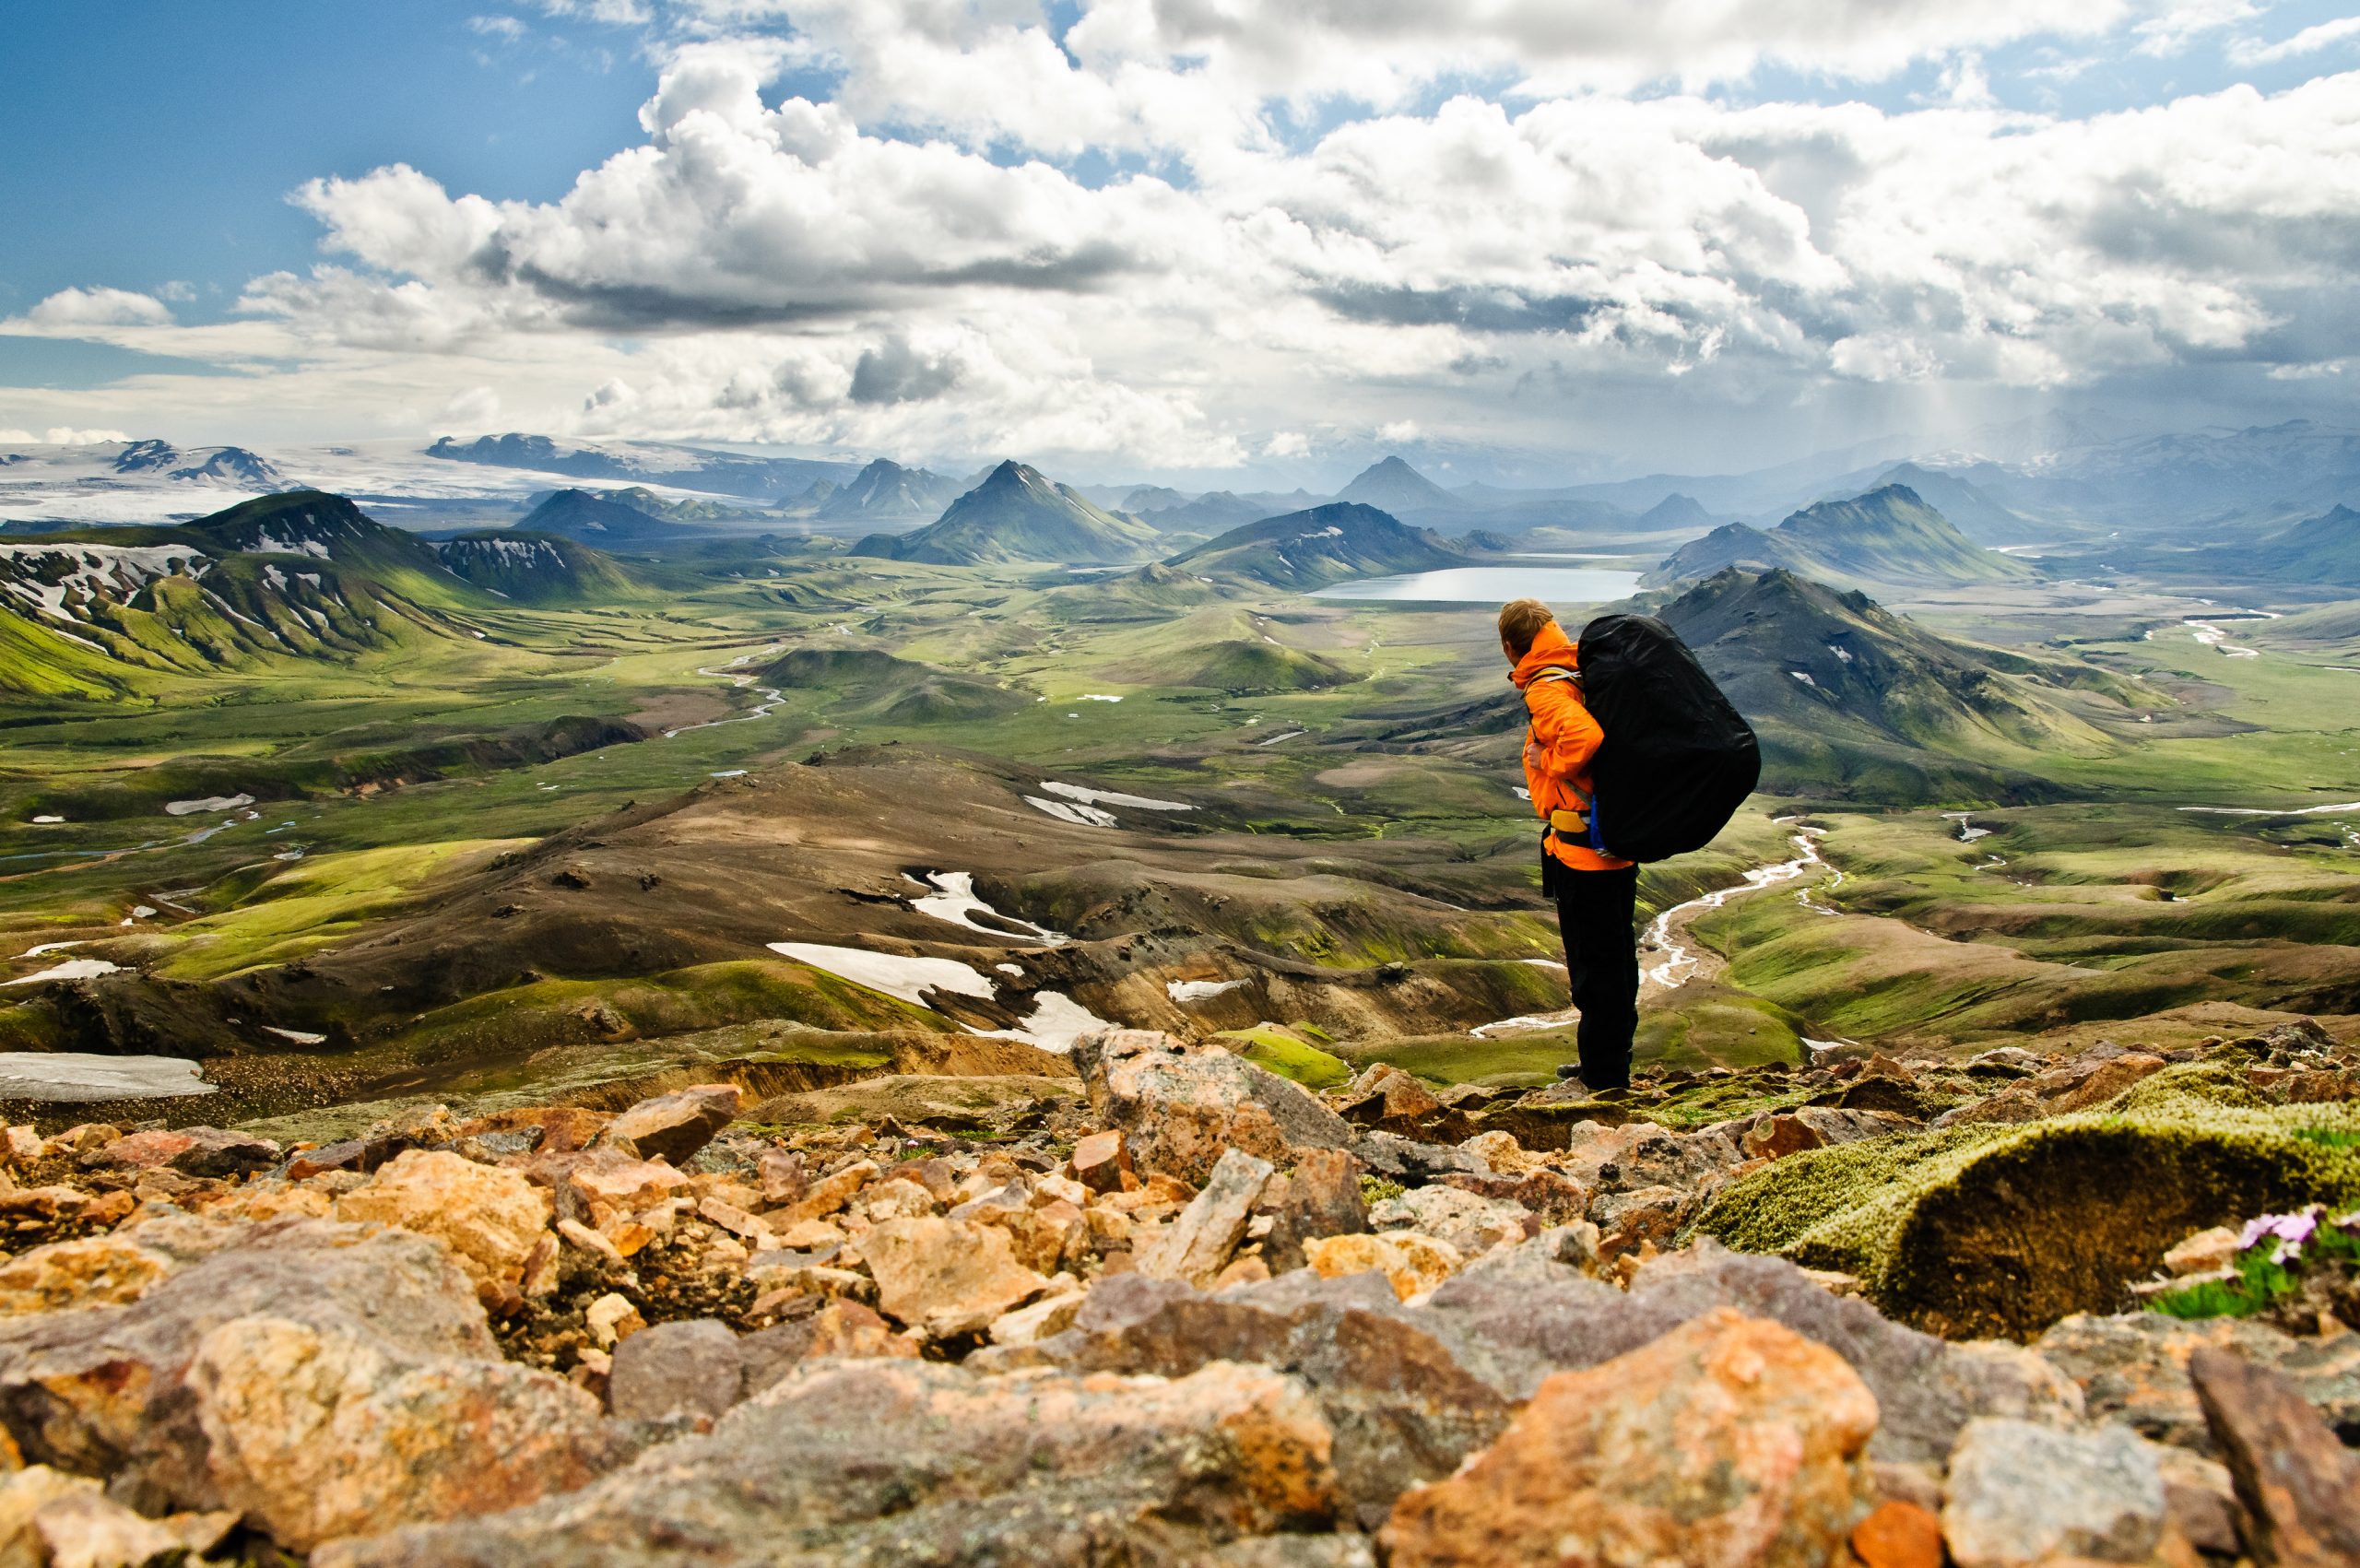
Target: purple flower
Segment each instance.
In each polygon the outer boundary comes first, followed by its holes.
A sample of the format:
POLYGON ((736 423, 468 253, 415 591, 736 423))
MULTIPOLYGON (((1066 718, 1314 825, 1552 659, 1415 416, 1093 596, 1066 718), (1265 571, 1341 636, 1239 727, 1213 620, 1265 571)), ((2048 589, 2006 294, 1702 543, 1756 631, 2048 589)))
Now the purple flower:
POLYGON ((2320 1210, 2315 1207, 2300 1212, 2280 1217, 2272 1229, 2274 1233, 2285 1241, 2298 1246, 2315 1233, 2320 1216, 2320 1210))
POLYGON ((2251 1248, 2265 1233, 2271 1233, 2277 1217, 2265 1215, 2248 1220, 2241 1230, 2238 1244, 2240 1249, 2251 1248))

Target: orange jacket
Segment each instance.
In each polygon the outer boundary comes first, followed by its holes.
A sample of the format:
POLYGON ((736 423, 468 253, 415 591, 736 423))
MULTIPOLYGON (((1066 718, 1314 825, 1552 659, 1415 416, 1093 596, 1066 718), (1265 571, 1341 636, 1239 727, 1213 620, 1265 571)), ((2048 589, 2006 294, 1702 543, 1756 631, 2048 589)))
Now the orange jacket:
MULTIPOLYGON (((1590 761, 1604 738, 1602 730, 1587 710, 1578 683, 1560 678, 1539 679, 1544 670, 1577 670, 1577 646, 1553 620, 1541 628, 1528 652, 1508 677, 1523 694, 1530 721, 1523 764, 1535 813, 1545 821, 1553 809, 1565 808, 1588 813, 1592 787, 1590 761)), ((1617 870, 1633 863, 1552 836, 1551 849, 1565 866, 1579 870, 1617 870)))

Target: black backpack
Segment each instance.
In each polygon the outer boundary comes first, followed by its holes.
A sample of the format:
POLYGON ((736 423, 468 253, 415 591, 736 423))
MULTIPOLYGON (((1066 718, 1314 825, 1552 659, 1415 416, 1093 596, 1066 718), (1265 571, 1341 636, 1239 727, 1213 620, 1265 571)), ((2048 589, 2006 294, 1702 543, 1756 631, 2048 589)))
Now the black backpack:
POLYGON ((1704 847, 1721 831, 1759 782, 1761 761, 1757 737, 1675 632, 1662 621, 1647 616, 1619 614, 1599 618, 1585 627, 1578 643, 1579 670, 1587 706, 1606 737, 1589 769, 1595 786, 1590 814, 1590 847, 1639 863, 1661 860, 1704 847))

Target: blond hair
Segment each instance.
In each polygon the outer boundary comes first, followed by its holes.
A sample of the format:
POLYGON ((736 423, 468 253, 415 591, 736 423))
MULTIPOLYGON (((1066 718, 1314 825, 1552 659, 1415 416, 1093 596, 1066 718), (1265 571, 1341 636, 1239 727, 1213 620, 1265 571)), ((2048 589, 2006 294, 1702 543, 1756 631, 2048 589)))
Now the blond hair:
POLYGON ((1553 614, 1545 604, 1534 598, 1523 598, 1507 603, 1500 612, 1498 629, 1504 644, 1519 658, 1528 653, 1542 628, 1555 621, 1553 614))

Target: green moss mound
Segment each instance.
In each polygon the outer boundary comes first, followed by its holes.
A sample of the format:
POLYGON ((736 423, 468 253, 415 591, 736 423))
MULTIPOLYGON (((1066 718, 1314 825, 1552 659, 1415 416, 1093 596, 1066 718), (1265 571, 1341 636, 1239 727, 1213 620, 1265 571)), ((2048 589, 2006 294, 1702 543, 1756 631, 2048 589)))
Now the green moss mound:
POLYGON ((1268 1071, 1291 1079, 1315 1091, 1342 1086, 1354 1075, 1351 1065, 1313 1045, 1288 1030, 1265 1025, 1250 1030, 1225 1032, 1216 1037, 1230 1050, 1268 1071))
POLYGON ((2031 1338, 2071 1312, 2111 1312, 2126 1306, 2128 1283, 2154 1272, 2165 1250, 2193 1230, 2316 1201, 2348 1207, 2360 1196, 2360 1152, 2331 1134, 2360 1131, 2360 1111, 2310 1104, 2264 1110, 2218 1103, 2202 1071, 2180 1077, 2163 1073, 2104 1109, 2018 1126, 1974 1127, 1882 1139, 1790 1156, 1722 1191, 1694 1228, 1740 1250, 1784 1255, 1808 1267, 1841 1269, 1860 1277, 1864 1292, 1887 1315, 1949 1338, 2031 1338))

